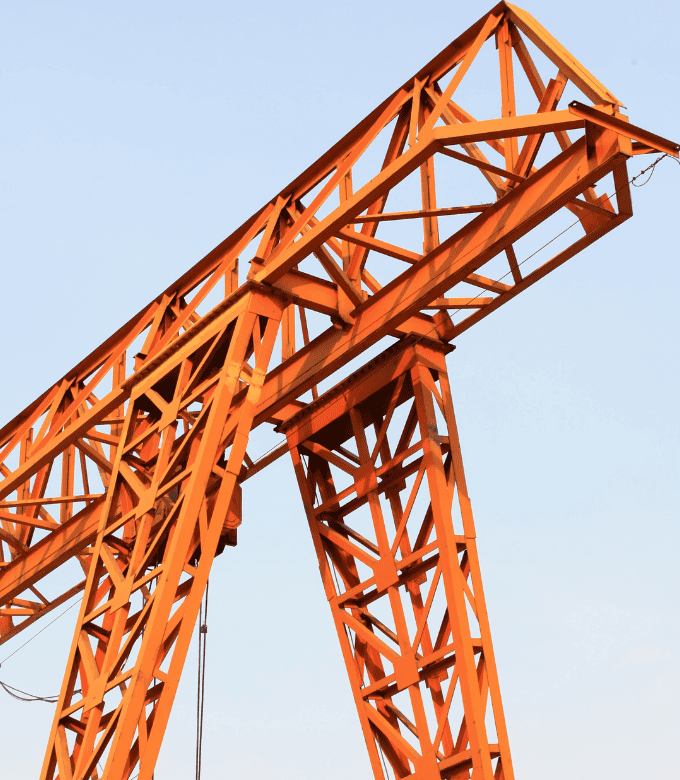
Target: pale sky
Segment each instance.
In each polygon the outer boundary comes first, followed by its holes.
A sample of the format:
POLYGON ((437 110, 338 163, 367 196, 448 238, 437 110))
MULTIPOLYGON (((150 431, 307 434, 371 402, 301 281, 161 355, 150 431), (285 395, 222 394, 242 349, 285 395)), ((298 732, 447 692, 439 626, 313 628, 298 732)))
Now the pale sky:
MULTIPOLYGON (((0 1, 0 156, 0 289, 2 296, 0 424, 11 418, 246 219, 418 69, 491 7, 492 3, 396 2, 295 3, 139 2, 11 2, 0 1)), ((680 165, 664 159, 648 186, 632 192, 635 217, 462 336, 448 361, 477 530, 481 562, 513 759, 517 780, 676 777, 680 687, 678 543, 678 306, 672 302, 679 283, 677 236, 680 165)), ((244 485, 244 521, 237 546, 216 560, 211 583, 203 778, 367 778, 371 771, 290 463, 286 458, 244 485)), ((625 104, 633 123, 680 141, 677 44, 680 16, 677 3, 535 1, 522 4, 625 104)), ((54 706, 16 702, 0 691, 0 775, 15 780, 38 778, 54 706)), ((58 693, 77 611, 73 610, 0 667, 0 680, 41 695, 58 693)), ((158 780, 193 777, 195 745, 196 649, 192 649, 155 775, 158 780)), ((0 648, 0 662, 36 632, 29 629, 0 648)), ((651 156, 631 160, 631 175, 651 162, 651 156)))

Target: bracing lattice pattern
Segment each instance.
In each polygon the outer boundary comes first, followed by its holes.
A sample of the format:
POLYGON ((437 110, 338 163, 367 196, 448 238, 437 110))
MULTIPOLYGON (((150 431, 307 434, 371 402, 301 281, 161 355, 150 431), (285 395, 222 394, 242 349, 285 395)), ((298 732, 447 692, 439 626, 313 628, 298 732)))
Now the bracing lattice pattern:
POLYGON ((375 775, 383 778, 382 754, 397 778, 470 778, 513 778, 512 769, 478 562, 473 519, 465 481, 449 384, 442 349, 425 341, 413 345, 405 341, 284 424, 319 561, 322 579, 333 615, 375 775))
MULTIPOLYGON (((285 441, 255 462, 246 449, 251 428, 291 420, 319 396, 319 383, 340 379, 347 364, 376 345, 416 338, 439 349, 633 215, 626 162, 631 156, 660 151, 677 157, 680 146, 629 123, 620 102, 526 11, 501 1, 389 97, 303 173, 0 431, 0 645, 81 591, 83 602, 42 777, 127 779, 139 761, 140 780, 150 780, 205 582, 215 552, 235 540, 240 484, 289 451, 285 441), (239 286, 239 260, 249 262, 246 281, 239 286), (536 248, 550 245, 556 253, 547 260, 536 248)), ((394 554, 376 540, 337 541, 349 532, 316 515, 313 490, 306 498, 319 553, 339 546, 329 567, 350 590, 360 585, 368 557, 379 556, 376 578, 406 577, 410 613, 423 630, 407 651, 397 606, 387 623, 364 604, 333 601, 336 618, 354 635, 350 671, 368 743, 374 737, 396 774, 469 771, 511 773, 474 548, 469 508, 462 513, 463 534, 450 540, 435 522, 426 545, 447 543, 452 562, 428 564, 411 579, 393 556, 417 555, 419 535, 403 532, 394 554), (456 644, 455 627, 429 625, 443 594, 467 600, 468 617, 480 629, 462 649, 424 665, 420 661, 456 644), (433 712, 442 734, 427 735, 421 713, 399 709, 415 662, 433 712), (395 678, 363 701, 365 681, 377 686, 381 674, 395 678), (449 722, 460 698, 465 718, 457 731, 449 722), (488 742, 484 725, 492 713, 498 742, 488 742), (366 636, 380 630, 382 646, 366 636), (479 693, 469 680, 474 666, 479 693)), ((418 427, 428 403, 446 418, 450 442, 422 436, 422 468, 407 474, 386 492, 386 516, 396 517, 429 486, 437 479, 465 503, 443 370, 438 362, 438 390, 424 374, 403 379, 401 393, 413 392, 418 427)), ((396 420, 384 422, 384 440, 367 462, 357 414, 351 428, 357 450, 327 459, 308 442, 294 446, 302 491, 313 485, 333 501, 330 468, 351 476, 372 512, 377 505, 372 481, 401 451, 386 434, 396 420)), ((377 600, 396 604, 392 585, 377 600)))
POLYGON ((99 498, 92 520, 96 534, 87 559, 88 574, 84 596, 43 771, 43 778, 96 778, 99 764, 104 774, 129 778, 141 759, 143 775, 155 763, 213 559, 225 544, 233 545, 240 518, 240 488, 237 483, 254 410, 279 326, 282 306, 252 293, 241 297, 197 337, 179 346, 157 371, 149 371, 135 387, 127 403, 118 408, 115 421, 121 428, 111 461, 101 462, 107 481, 105 494, 99 498), (234 396, 242 395, 237 421, 233 419, 234 396))

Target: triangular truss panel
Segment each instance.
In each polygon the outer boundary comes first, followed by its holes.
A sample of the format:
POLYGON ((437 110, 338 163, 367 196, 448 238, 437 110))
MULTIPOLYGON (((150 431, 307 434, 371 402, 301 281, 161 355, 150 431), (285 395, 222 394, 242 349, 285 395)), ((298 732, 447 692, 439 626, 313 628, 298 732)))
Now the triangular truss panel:
POLYGON ((81 591, 83 599, 43 769, 45 780, 151 778, 210 567, 225 546, 235 544, 240 515, 240 484, 291 450, 376 777, 383 778, 383 757, 397 777, 511 778, 512 771, 479 575, 442 352, 452 340, 632 215, 627 159, 657 150, 678 157, 678 145, 629 123, 620 101, 525 11, 501 2, 446 48, 196 265, 0 431, 0 645, 81 591), (367 417, 350 403, 343 420, 351 425, 340 437, 330 417, 322 440, 290 433, 325 403, 318 387, 341 380, 350 361, 393 339, 422 362, 386 382, 385 397, 367 417), (264 424, 283 425, 290 438, 255 463, 247 451, 250 430, 264 424), (419 428, 421 455, 409 444, 419 428), (407 400, 415 411, 401 419, 407 400), (449 432, 436 433, 436 418, 449 432), (550 245, 552 257, 535 250, 550 245))
POLYGON ((405 339, 284 424, 327 595, 376 778, 382 776, 382 767, 388 763, 394 776, 435 780, 446 777, 513 777, 511 763, 478 560, 473 517, 467 491, 443 349, 434 343, 405 339))

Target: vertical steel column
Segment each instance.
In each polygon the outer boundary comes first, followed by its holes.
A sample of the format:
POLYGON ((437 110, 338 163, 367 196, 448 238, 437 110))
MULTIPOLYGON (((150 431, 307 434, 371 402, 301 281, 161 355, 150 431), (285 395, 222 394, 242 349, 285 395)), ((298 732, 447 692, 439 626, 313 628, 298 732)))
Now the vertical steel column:
POLYGON ((513 773, 480 574, 472 514, 465 481, 444 356, 446 345, 408 339, 387 351, 281 426, 288 440, 325 587, 341 645, 375 778, 390 778, 387 763, 396 778, 512 780, 513 773))
POLYGON ((195 337, 187 336, 135 386, 125 409, 124 421, 112 466, 102 459, 111 472, 90 561, 86 586, 41 777, 47 780, 87 780, 100 777, 110 780, 127 780, 139 764, 139 780, 151 779, 213 559, 221 543, 233 543, 234 512, 240 510, 238 482, 252 421, 278 330, 284 302, 268 293, 248 291, 195 337))

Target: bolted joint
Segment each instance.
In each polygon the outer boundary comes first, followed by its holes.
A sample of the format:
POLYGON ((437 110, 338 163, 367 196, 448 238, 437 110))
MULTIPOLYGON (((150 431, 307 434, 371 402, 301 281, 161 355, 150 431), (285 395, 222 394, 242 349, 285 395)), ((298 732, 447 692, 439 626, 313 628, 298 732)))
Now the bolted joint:
POLYGON ((249 381, 250 385, 259 388, 263 386, 265 380, 266 372, 260 368, 254 368, 249 381))

